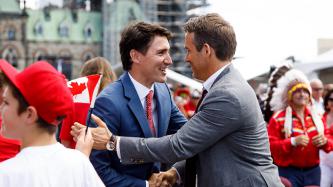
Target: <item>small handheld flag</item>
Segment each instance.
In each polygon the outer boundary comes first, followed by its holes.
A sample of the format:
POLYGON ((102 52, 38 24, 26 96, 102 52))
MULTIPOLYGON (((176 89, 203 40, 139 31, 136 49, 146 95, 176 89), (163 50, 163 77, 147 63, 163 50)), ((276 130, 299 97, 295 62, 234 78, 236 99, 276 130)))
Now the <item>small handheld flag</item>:
POLYGON ((78 113, 83 113, 88 114, 88 120, 86 125, 87 127, 85 132, 86 134, 89 126, 90 126, 90 122, 91 116, 100 85, 101 81, 102 75, 98 74, 94 74, 96 75, 91 75, 83 77, 78 78, 67 82, 67 84, 71 91, 73 95, 73 98, 74 104, 80 104, 80 106, 84 105, 86 107, 79 107, 84 111, 75 111, 78 113))

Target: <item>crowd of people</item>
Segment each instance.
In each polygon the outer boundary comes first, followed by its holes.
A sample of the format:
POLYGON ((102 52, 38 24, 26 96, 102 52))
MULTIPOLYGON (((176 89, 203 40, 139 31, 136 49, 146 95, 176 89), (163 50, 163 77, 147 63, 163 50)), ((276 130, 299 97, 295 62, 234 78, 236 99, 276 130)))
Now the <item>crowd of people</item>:
POLYGON ((185 61, 191 65, 193 77, 203 82, 203 90, 193 90, 182 85, 170 88, 166 81, 166 69, 172 64, 169 41, 172 34, 165 28, 158 25, 144 22, 136 22, 129 25, 122 32, 119 47, 124 72, 118 79, 113 72, 109 62, 100 56, 83 63, 81 77, 96 74, 102 74, 101 82, 93 111, 78 103, 73 103, 73 96, 68 87, 64 76, 45 61, 36 62, 20 72, 4 60, 0 60, 0 100, 1 104, 0 163, 0 186, 105 186, 126 187, 183 186, 187 187, 254 186, 278 187, 283 186, 319 186, 328 187, 333 185, 333 105, 333 91, 332 84, 325 85, 318 79, 309 80, 303 73, 288 65, 277 68, 269 79, 267 92, 261 92, 266 97, 258 97, 247 82, 231 63, 237 47, 236 35, 231 25, 218 14, 212 13, 189 19, 184 25, 186 54, 185 61), (56 139, 57 129, 60 129, 60 143, 56 139))

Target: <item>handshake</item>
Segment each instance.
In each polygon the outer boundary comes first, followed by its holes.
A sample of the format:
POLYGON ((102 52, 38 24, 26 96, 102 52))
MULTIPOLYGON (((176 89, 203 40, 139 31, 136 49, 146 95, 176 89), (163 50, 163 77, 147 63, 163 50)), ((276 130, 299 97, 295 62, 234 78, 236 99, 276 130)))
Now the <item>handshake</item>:
POLYGON ((158 173, 153 173, 149 179, 148 181, 149 185, 149 187, 171 187, 176 183, 178 176, 177 172, 175 168, 172 168, 167 171, 158 173))

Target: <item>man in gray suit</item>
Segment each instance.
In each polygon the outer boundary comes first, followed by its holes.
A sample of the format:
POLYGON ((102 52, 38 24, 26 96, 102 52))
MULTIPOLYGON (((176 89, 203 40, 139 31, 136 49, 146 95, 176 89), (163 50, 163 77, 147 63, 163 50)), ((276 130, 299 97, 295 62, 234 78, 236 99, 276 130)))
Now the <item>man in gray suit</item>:
MULTIPOLYGON (((171 163, 194 157, 188 160, 185 167, 185 162, 178 162, 174 166, 179 174, 180 180, 184 180, 185 169, 194 160, 196 174, 199 187, 207 186, 212 187, 233 186, 237 187, 260 186, 282 186, 278 174, 277 168, 272 162, 266 127, 254 92, 247 82, 233 66, 231 62, 235 52, 237 42, 232 26, 217 14, 208 14, 203 16, 192 18, 185 24, 185 47, 187 51, 186 60, 191 65, 194 77, 203 81, 204 92, 207 92, 195 115, 175 134, 159 138, 149 138, 117 137, 108 133, 97 133, 98 131, 105 130, 103 122, 95 118, 100 127, 92 131, 95 142, 94 148, 105 149, 106 144, 114 149, 124 164, 131 164, 158 161, 171 163)), ((172 178, 178 176, 173 168, 162 177, 169 182, 176 182, 172 178)), ((185 185, 193 183, 186 178, 185 185)), ((81 129, 78 124, 74 129, 81 129)))

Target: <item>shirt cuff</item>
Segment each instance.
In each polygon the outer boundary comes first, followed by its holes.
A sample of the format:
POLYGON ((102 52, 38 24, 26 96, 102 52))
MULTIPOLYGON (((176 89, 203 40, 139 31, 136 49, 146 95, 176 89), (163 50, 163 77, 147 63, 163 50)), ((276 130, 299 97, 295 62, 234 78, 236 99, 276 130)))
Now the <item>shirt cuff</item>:
POLYGON ((177 174, 177 179, 176 184, 181 185, 182 179, 181 181, 181 177, 177 169, 178 168, 172 167, 173 168, 174 168, 177 174))
POLYGON ((290 139, 292 146, 296 146, 296 139, 295 141, 296 138, 295 137, 291 137, 291 141, 290 139))
POLYGON ((149 183, 150 182, 146 181, 146 187, 149 187, 149 183))
POLYGON ((116 149, 117 155, 121 162, 121 160, 120 146, 120 145, 119 141, 120 143, 120 137, 118 136, 116 136, 117 141, 116 144, 116 149))

